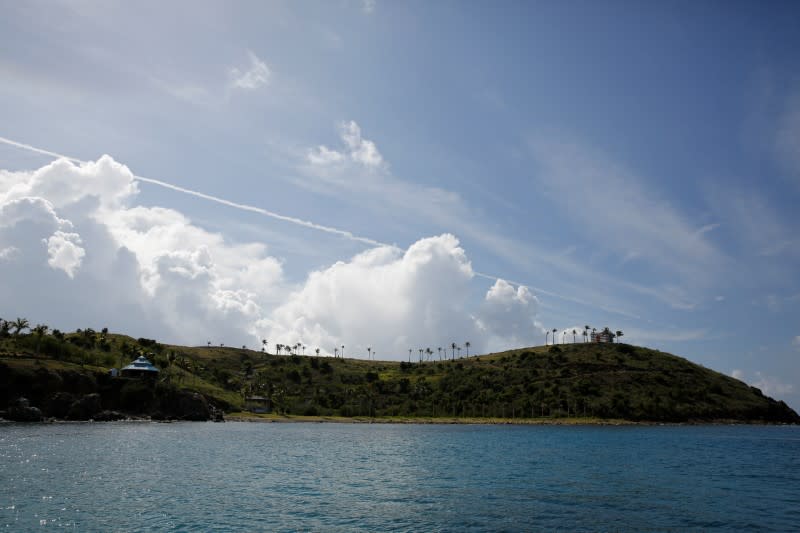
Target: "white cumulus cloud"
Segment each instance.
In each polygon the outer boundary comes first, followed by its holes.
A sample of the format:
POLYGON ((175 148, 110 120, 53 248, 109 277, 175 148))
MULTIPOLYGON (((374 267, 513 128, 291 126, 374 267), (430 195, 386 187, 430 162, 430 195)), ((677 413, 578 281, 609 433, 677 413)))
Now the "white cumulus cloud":
POLYGON ((391 247, 381 247, 365 251, 348 261, 340 261, 324 270, 312 272, 304 284, 262 324, 266 337, 284 345, 301 342, 318 347, 331 354, 334 347, 343 345, 352 347, 349 353, 361 354, 369 345, 387 356, 405 353, 408 348, 435 347, 451 341, 455 336, 474 331, 471 318, 464 310, 469 283, 473 276, 471 265, 455 237, 446 235, 422 239, 403 252, 391 247))
POLYGON ((476 318, 478 327, 482 334, 488 336, 488 349, 495 351, 518 346, 526 346, 534 344, 543 331, 542 327, 536 322, 535 318, 538 311, 538 300, 526 286, 515 286, 499 278, 487 292, 483 303, 476 318))
POLYGON ((248 51, 249 64, 246 68, 232 67, 229 74, 231 86, 235 88, 246 90, 254 90, 268 84, 272 75, 270 68, 252 51, 248 51))
POLYGON ((74 277, 76 271, 80 265, 86 251, 81 247, 81 241, 80 236, 76 233, 69 233, 57 231, 52 235, 46 241, 49 256, 48 263, 52 268, 63 270, 70 278, 74 277))
POLYGON ((470 342, 472 355, 488 349, 510 348, 519 342, 530 343, 539 330, 533 325, 538 301, 525 287, 515 288, 503 280, 497 281, 487 294, 483 305, 471 312, 469 302, 470 283, 475 275, 466 254, 454 236, 445 234, 419 240, 403 252, 391 247, 376 248, 359 254, 348 261, 341 261, 324 270, 311 273, 303 286, 290 296, 287 302, 261 323, 265 335, 271 342, 291 345, 300 342, 329 353, 345 344, 345 355, 364 356, 369 346, 386 358, 406 358, 410 348, 415 358, 420 348, 430 348, 438 354, 438 348, 470 342))
MULTIPOLYGON (((263 337, 272 345, 302 343, 328 353, 345 344, 346 355, 364 357, 369 346, 383 358, 405 358, 406 350, 471 343, 471 353, 530 344, 538 333, 535 318, 538 302, 529 289, 498 280, 475 306, 472 264, 455 236, 447 234, 421 239, 404 250, 382 244, 309 274, 303 283, 291 284, 284 279, 282 259, 272 256, 264 243, 232 242, 222 234, 206 230, 175 209, 137 204, 137 179, 128 168, 106 155, 94 162, 76 163, 63 158, 30 172, 0 172, 0 276, 15 282, 0 285, 0 314, 23 316, 67 330, 78 327, 103 327, 171 342, 203 344, 207 341, 256 346, 263 337)), ((350 128, 346 144, 366 159, 372 158, 357 130, 350 128)))
POLYGON ((269 255, 261 243, 231 244, 222 235, 201 229, 177 210, 136 205, 137 183, 129 169, 105 155, 96 161, 78 164, 62 158, 31 172, 3 172, 0 176, 0 249, 6 250, 0 273, 17 282, 0 287, 1 301, 23 308, 5 309, 65 328, 114 326, 122 330, 178 342, 201 343, 208 338, 250 343, 255 337, 254 323, 264 314, 262 307, 282 289, 282 268, 279 260, 269 255), (54 277, 47 271, 62 271, 68 276, 54 277), (20 287, 36 287, 35 292, 25 288, 26 297, 20 287))
POLYGON ((339 151, 322 145, 308 151, 307 156, 308 162, 315 166, 330 166, 337 165, 347 162, 353 162, 369 169, 377 169, 384 166, 384 160, 377 148, 375 143, 362 137, 361 129, 357 123, 351 120, 340 124, 340 137, 344 145, 343 150, 339 151))

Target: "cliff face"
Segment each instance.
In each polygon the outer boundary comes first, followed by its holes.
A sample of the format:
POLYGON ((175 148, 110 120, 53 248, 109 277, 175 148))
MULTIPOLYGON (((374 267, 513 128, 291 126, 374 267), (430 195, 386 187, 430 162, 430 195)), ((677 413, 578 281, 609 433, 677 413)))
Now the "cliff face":
POLYGON ((48 368, 44 365, 9 364, 0 362, 0 410, 5 411, 5 418, 22 421, 32 421, 48 418, 71 420, 113 420, 130 417, 150 417, 156 419, 195 420, 209 420, 214 409, 202 395, 151 380, 134 378, 113 378, 106 373, 68 368, 48 368), (33 409, 40 413, 37 417, 33 409))

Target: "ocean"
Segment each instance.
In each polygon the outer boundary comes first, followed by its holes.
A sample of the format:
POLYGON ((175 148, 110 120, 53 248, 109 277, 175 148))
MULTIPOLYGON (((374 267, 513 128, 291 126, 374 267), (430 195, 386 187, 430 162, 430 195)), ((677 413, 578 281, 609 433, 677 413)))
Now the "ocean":
POLYGON ((109 423, 0 424, 0 526, 9 531, 38 531, 52 528, 83 531, 640 531, 797 531, 800 527, 800 427, 762 426, 554 426, 274 423, 169 423, 122 422, 109 423))

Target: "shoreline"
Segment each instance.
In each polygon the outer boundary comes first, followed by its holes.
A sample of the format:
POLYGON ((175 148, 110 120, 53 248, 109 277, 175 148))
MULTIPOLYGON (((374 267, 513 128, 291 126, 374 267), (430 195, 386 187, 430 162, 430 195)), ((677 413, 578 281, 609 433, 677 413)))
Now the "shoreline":
MULTIPOLYGON (((656 426, 799 426, 800 424, 776 423, 760 421, 722 420, 702 420, 679 422, 637 421, 620 419, 580 418, 545 418, 523 419, 493 418, 454 418, 406 417, 353 417, 286 415, 262 415, 237 412, 225 417, 221 422, 271 424, 269 423, 288 424, 298 423, 411 425, 467 425, 478 426, 482 425, 547 426, 645 426, 649 427, 656 426)), ((152 419, 148 417, 133 417, 114 420, 73 420, 49 418, 36 422, 21 422, 0 418, 0 425, 11 424, 71 424, 144 423, 164 424, 194 422, 216 422, 212 420, 198 421, 174 419, 152 419)))
POLYGON ((239 412, 226 416, 225 422, 266 423, 330 423, 353 424, 407 424, 430 425, 507 425, 530 426, 700 426, 704 425, 715 426, 745 425, 776 426, 788 426, 793 424, 772 423, 760 421, 722 420, 703 420, 679 422, 638 421, 619 419, 605 419, 589 417, 561 418, 496 418, 402 417, 346 417, 324 416, 282 415, 262 415, 239 412))

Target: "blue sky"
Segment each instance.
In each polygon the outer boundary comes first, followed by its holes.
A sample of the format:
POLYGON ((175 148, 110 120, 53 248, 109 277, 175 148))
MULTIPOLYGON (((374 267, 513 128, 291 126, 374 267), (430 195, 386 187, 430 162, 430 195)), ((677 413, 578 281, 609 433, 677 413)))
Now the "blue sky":
POLYGON ((800 408, 800 219, 796 210, 800 194, 800 8, 790 3, 542 2, 319 2, 220 3, 4 2, 0 28, 0 137, 0 190, 0 274, 15 281, 0 291, 0 314, 67 329, 104 326, 169 342, 243 344, 300 342, 328 353, 344 343, 347 355, 366 357, 369 346, 382 358, 407 358, 407 349, 470 341, 475 352, 544 342, 544 329, 590 326, 622 329, 628 342, 664 349, 738 377, 800 408), (159 186, 139 176, 295 219, 288 221, 159 186), (61 161, 12 142, 75 158, 61 161))

